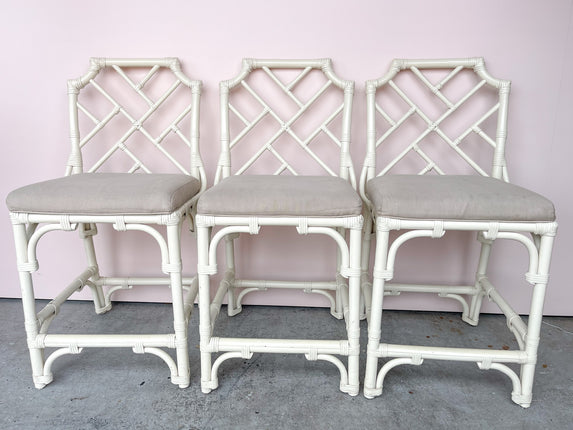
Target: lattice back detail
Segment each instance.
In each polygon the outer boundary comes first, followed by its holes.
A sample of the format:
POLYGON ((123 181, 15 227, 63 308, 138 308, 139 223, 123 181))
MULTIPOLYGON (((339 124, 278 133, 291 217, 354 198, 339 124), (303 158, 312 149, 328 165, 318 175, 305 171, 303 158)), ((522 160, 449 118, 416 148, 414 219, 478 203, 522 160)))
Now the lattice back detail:
POLYGON ((368 81, 366 85, 367 97, 367 129, 368 150, 363 174, 370 178, 388 173, 405 159, 415 154, 418 161, 422 160, 423 168, 415 173, 424 174, 431 172, 439 174, 447 174, 447 170, 441 167, 439 158, 429 154, 420 144, 425 139, 442 142, 441 146, 452 151, 458 160, 470 166, 472 170, 482 175, 508 180, 504 156, 507 124, 507 110, 510 87, 510 81, 494 79, 487 73, 482 57, 468 59, 436 60, 394 60, 387 74, 377 80, 368 81), (479 98, 479 90, 488 86, 497 89, 496 100, 492 106, 482 106, 476 117, 472 104, 472 119, 454 136, 448 135, 443 126, 445 121, 455 113, 464 108, 472 98, 479 98), (493 149, 493 161, 491 171, 487 171, 469 154, 463 150, 460 144, 471 135, 476 135, 493 149), (467 74, 473 69, 475 80, 463 94, 456 94, 455 98, 446 93, 446 86, 455 87, 454 82, 465 68, 467 74), (377 97, 383 91, 390 91, 394 97, 406 106, 406 111, 394 116, 381 106, 377 97), (385 144, 401 132, 401 136, 409 135, 389 159, 377 166, 377 154, 384 153, 385 144), (428 106, 419 104, 418 99, 414 100, 420 93, 420 85, 424 97, 439 101, 438 116, 430 114, 425 111, 428 106), (396 78, 403 71, 410 72, 417 87, 415 91, 400 87, 396 78), (404 130, 413 122, 421 124, 422 132, 408 135, 404 130), (482 126, 487 120, 495 122, 495 137, 488 135, 482 126), (435 84, 427 75, 431 69, 444 73, 435 84), (377 121, 386 124, 383 132, 377 133, 377 121))
POLYGON ((146 159, 156 158, 158 166, 175 166, 172 170, 204 179, 205 174, 199 153, 199 101, 202 82, 189 79, 182 72, 177 58, 152 59, 121 59, 91 58, 89 71, 82 77, 68 81, 70 125, 72 151, 68 162, 66 174, 101 171, 104 164, 111 165, 110 159, 121 154, 127 157, 128 171, 151 173, 151 168, 142 155, 144 151, 141 142, 145 142, 146 159), (99 152, 92 166, 84 166, 85 150, 98 145, 103 141, 106 148, 97 148, 99 152), (98 102, 87 106, 79 99, 79 95, 89 89, 98 102), (116 85, 108 87, 95 79, 103 70, 117 80, 105 80, 116 85), (165 88, 156 89, 159 75, 171 71, 165 88), (158 131, 156 119, 161 117, 164 123, 158 131), (134 100, 138 105, 138 110, 124 100, 134 100), (186 95, 174 95, 181 88, 185 88, 186 95), (176 150, 173 143, 165 144, 170 139, 178 141, 176 150), (137 68, 137 79, 128 73, 137 68), (182 151, 187 159, 175 156, 182 151), (109 136, 102 131, 107 127, 109 136), (84 132, 86 122, 88 126, 84 132))
POLYGON ((300 158, 307 158, 320 167, 316 170, 347 179, 354 185, 356 181, 349 152, 352 101, 355 83, 340 79, 333 73, 330 59, 310 60, 266 60, 244 59, 241 73, 234 79, 220 83, 221 108, 221 152, 215 182, 231 175, 258 173, 299 175, 300 158), (335 148, 336 161, 339 165, 338 173, 325 159, 324 146, 335 148), (320 121, 302 131, 298 127, 310 118, 320 121), (294 157, 284 152, 293 148, 293 143, 299 155, 294 157), (257 87, 261 80, 265 81, 267 87, 257 87), (314 78, 318 72, 322 76, 319 83, 314 78), (252 75, 258 70, 260 81, 252 75), (248 98, 248 106, 239 104, 248 98), (283 109, 285 105, 290 105, 291 109, 283 109), (330 98, 336 92, 336 99, 330 98), (288 147, 284 144, 288 139, 288 147))

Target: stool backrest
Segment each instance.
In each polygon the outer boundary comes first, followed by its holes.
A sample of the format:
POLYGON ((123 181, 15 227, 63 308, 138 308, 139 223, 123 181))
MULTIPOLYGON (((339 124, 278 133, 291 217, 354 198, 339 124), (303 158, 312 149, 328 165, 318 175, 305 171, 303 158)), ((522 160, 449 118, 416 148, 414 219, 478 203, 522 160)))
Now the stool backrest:
POLYGON ((91 58, 89 72, 79 78, 68 80, 71 152, 66 171, 67 175, 84 172, 146 172, 183 173, 197 177, 205 184, 205 175, 199 152, 199 109, 201 82, 190 79, 183 74, 177 58, 147 59, 125 59, 91 58))
POLYGON ((394 173, 411 174, 480 174, 508 181, 505 159, 508 99, 510 90, 510 81, 493 78, 486 70, 483 58, 468 59, 412 60, 395 59, 384 77, 366 82, 367 104, 367 154, 360 182, 362 191, 366 182, 376 176, 394 173))
POLYGON ((220 82, 220 112, 221 152, 215 182, 231 175, 248 174, 329 174, 347 179, 356 187, 356 182, 349 152, 352 102, 355 83, 341 79, 334 74, 330 59, 306 60, 270 60, 244 59, 240 74, 233 79, 220 82))

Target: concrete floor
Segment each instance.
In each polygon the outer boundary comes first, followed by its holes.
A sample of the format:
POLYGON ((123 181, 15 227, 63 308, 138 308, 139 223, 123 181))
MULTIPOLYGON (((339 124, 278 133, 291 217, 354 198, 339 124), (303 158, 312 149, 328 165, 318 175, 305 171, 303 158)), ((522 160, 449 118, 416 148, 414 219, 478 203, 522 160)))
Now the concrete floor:
MULTIPOLYGON (((192 385, 185 390, 170 384, 167 367, 157 357, 134 354, 126 349, 90 349, 79 355, 59 357, 53 367, 55 381, 42 390, 36 390, 32 382, 19 300, 0 300, 0 429, 164 429, 278 429, 283 428, 346 429, 415 428, 562 429, 573 429, 573 318, 544 318, 532 407, 524 410, 510 401, 511 385, 509 379, 496 371, 480 371, 475 364, 427 361, 421 366, 400 366, 392 370, 386 379, 383 395, 373 400, 345 395, 338 390, 338 371, 331 363, 306 361, 303 356, 280 354, 255 354, 251 360, 228 360, 220 368, 218 389, 207 395, 201 393, 199 385, 198 313, 194 312, 190 327, 192 385)), ((516 346, 502 316, 484 315, 478 328, 465 325, 456 313, 385 312, 384 338, 391 343, 408 338, 427 344, 435 342, 445 346, 460 345, 500 348, 516 346)), ((344 334, 343 323, 333 319, 325 309, 257 307, 245 307, 242 314, 230 319, 222 313, 217 324, 217 333, 238 336, 247 335, 297 337, 306 332, 308 336, 340 338, 344 334)), ((168 328, 171 322, 169 305, 117 303, 110 313, 99 317, 93 313, 91 303, 71 302, 64 306, 51 331, 86 332, 93 330, 112 331, 119 326, 126 332, 160 332, 168 328)), ((366 323, 362 321, 361 358, 361 378, 364 372, 366 323)))

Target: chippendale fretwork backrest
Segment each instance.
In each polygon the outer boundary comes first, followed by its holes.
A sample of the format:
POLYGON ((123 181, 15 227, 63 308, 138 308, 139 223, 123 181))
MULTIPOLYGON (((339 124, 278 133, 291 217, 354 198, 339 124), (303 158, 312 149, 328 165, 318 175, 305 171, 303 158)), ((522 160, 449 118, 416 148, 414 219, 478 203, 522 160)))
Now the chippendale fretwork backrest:
POLYGON ((241 72, 236 78, 220 83, 221 122, 221 151, 215 183, 228 176, 242 174, 329 174, 347 179, 356 187, 356 182, 349 152, 352 102, 354 87, 353 82, 340 79, 333 72, 330 59, 306 60, 266 60, 244 59, 241 72))
POLYGON ((189 79, 182 72, 177 58, 150 59, 123 59, 91 58, 89 72, 79 78, 68 81, 70 126, 72 150, 67 166, 66 175, 84 172, 120 171, 149 173, 157 171, 189 174, 204 181, 204 171, 199 152, 199 107, 201 82, 189 79))
POLYGON ((423 60, 394 60, 387 74, 380 78, 366 82, 367 102, 367 152, 361 184, 374 177, 390 173, 479 174, 507 180, 504 150, 506 138, 508 100, 511 82, 492 78, 487 71, 482 58, 423 60), (484 147, 489 148, 484 156, 484 147))

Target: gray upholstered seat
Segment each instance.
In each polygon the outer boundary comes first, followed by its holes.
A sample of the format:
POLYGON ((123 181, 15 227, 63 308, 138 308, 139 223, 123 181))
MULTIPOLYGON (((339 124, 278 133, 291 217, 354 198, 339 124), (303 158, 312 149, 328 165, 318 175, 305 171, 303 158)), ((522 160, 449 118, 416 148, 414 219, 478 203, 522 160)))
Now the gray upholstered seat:
POLYGON ((198 207, 198 213, 206 215, 222 215, 291 216, 341 216, 360 215, 362 208, 362 200, 347 181, 338 177, 314 176, 240 175, 227 178, 222 181, 216 186, 206 191, 199 200, 198 207))
POLYGON ((387 175, 371 179, 366 186, 366 192, 378 216, 383 216, 411 219, 478 220, 515 221, 555 221, 555 212, 553 204, 543 196, 518 186, 489 177, 462 175, 435 176, 405 175, 387 175))
POLYGON ((9 210, 13 212, 70 214, 99 215, 127 214, 170 214, 194 197, 200 189, 200 181, 193 177, 183 174, 156 174, 152 175, 121 173, 84 173, 28 185, 13 191, 7 196, 6 202, 9 210))

